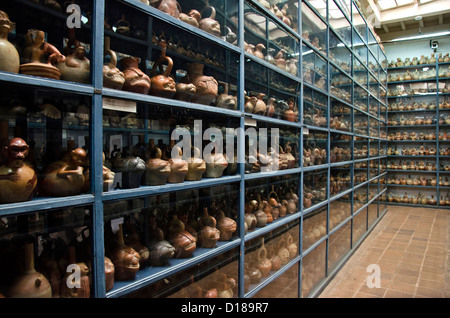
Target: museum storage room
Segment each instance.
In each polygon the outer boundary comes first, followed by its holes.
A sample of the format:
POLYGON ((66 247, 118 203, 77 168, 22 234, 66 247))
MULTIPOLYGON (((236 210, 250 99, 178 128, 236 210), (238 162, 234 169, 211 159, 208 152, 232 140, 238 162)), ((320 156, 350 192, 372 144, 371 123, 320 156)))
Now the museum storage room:
POLYGON ((13 0, 0 3, 0 222, 0 296, 8 298, 316 298, 387 213, 392 144, 388 129, 392 113, 388 111, 392 75, 388 71, 388 60, 374 30, 354 1, 240 0, 221 1, 215 0, 13 0))

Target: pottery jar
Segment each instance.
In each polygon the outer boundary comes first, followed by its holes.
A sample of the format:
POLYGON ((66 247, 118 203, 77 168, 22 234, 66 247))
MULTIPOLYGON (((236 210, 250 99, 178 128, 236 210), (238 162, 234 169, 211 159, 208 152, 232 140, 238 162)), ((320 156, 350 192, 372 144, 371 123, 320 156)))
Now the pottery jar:
POLYGON ((178 219, 176 215, 174 215, 171 221, 171 225, 169 228, 169 236, 168 240, 171 245, 175 248, 175 252, 174 257, 177 258, 187 258, 192 257, 193 252, 196 250, 197 244, 197 240, 190 232, 185 229, 185 225, 178 219))
POLYGON ((104 56, 110 56, 110 62, 103 66, 103 86, 109 88, 121 90, 125 82, 125 78, 123 73, 117 67, 117 56, 115 52, 110 49, 110 37, 105 37, 104 41, 105 51, 104 56))
POLYGON ((180 4, 175 0, 150 0, 150 5, 153 7, 157 8, 157 9, 170 15, 177 19, 179 18, 180 14, 182 11, 180 4))
POLYGON ((257 254, 257 267, 260 271, 262 275, 262 277, 268 277, 272 269, 272 265, 271 261, 267 258, 267 249, 265 248, 263 238, 262 240, 262 246, 258 249, 257 254))
POLYGON ((278 245, 278 255, 281 261, 282 266, 283 265, 285 265, 289 262, 290 258, 290 255, 289 251, 286 246, 286 240, 283 238, 281 238, 278 245))
POLYGON ((174 80, 170 75, 171 71, 173 67, 173 61, 170 57, 166 56, 167 43, 162 40, 157 44, 162 48, 161 55, 158 59, 153 66, 151 78, 151 85, 149 93, 152 95, 167 98, 172 98, 177 93, 177 89, 176 84, 174 80), (167 66, 164 72, 162 66, 164 62, 167 62, 167 66))
POLYGON ((80 44, 78 40, 74 40, 73 50, 71 49, 64 62, 56 64, 58 68, 61 72, 61 79, 63 80, 87 84, 89 83, 90 69, 90 62, 86 55, 86 51, 85 47, 80 44))
POLYGON ((110 258, 114 265, 115 271, 115 279, 121 281, 134 279, 138 270, 140 269, 140 256, 138 252, 131 247, 125 245, 123 233, 123 224, 119 224, 119 229, 116 234, 118 243, 118 245, 111 254, 110 258))
POLYGON ((7 38, 8 34, 12 31, 12 23, 9 19, 8 15, 4 12, 0 10, 0 71, 15 73, 19 72, 20 63, 20 59, 19 54, 16 48, 9 42, 7 38))
POLYGON ((265 94, 263 93, 258 93, 256 97, 257 99, 253 111, 253 113, 260 115, 265 115, 267 106, 263 99, 265 96, 265 94))
POLYGON ((14 138, 9 141, 8 145, 4 147, 6 162, 0 166, 0 203, 11 203, 27 201, 31 200, 33 197, 37 188, 37 176, 33 168, 26 163, 25 159, 29 152, 29 147, 23 139, 19 138, 14 138))
POLYGON ((206 170, 204 174, 204 177, 211 178, 218 178, 222 176, 223 175, 223 171, 227 168, 228 164, 228 163, 225 156, 221 153, 215 153, 213 154, 204 154, 204 159, 206 163, 206 170))
POLYGON ((172 152, 173 156, 175 153, 175 156, 170 159, 169 158, 170 169, 170 173, 167 179, 168 183, 181 183, 184 181, 185 177, 188 172, 188 163, 186 160, 182 159, 182 153, 181 149, 177 146, 176 146, 172 148, 172 152))
POLYGON ((211 13, 210 17, 201 19, 199 22, 199 28, 204 31, 215 36, 220 37, 221 31, 221 26, 219 22, 215 20, 216 12, 215 8, 214 7, 210 7, 211 11, 211 13))
POLYGON ((213 100, 217 97, 218 91, 218 83, 213 77, 204 75, 203 74, 204 65, 199 63, 188 63, 188 72, 187 77, 188 81, 196 86, 196 93, 192 101, 198 103, 206 105, 210 105, 213 100))
POLYGON ((5 296, 9 298, 52 298, 52 288, 47 278, 41 273, 36 271, 34 261, 34 246, 33 242, 29 242, 24 245, 24 271, 14 279, 6 291, 5 296))
POLYGON ((120 60, 119 64, 124 73, 125 82, 123 86, 123 90, 138 93, 144 94, 148 94, 150 90, 151 84, 150 78, 143 72, 139 68, 140 59, 135 57, 125 57, 120 60))
POLYGON ((222 241, 226 241, 230 240, 232 236, 235 232, 237 229, 237 225, 236 221, 226 216, 222 210, 219 214, 220 215, 216 216, 217 222, 217 228, 220 232, 220 236, 219 240, 222 241))
POLYGON ((162 154, 161 150, 157 147, 153 147, 150 152, 150 158, 146 162, 146 170, 144 174, 144 185, 163 185, 167 183, 167 179, 171 172, 171 167, 169 162, 165 160, 161 159, 162 154))
POLYGON ((268 255, 269 259, 271 262, 271 270, 274 271, 278 271, 281 267, 282 266, 280 257, 275 253, 275 249, 272 245, 269 250, 268 248, 268 255))
POLYGON ((114 278, 115 270, 114 265, 111 260, 107 257, 104 257, 105 275, 105 291, 107 292, 113 289, 114 285, 114 278))

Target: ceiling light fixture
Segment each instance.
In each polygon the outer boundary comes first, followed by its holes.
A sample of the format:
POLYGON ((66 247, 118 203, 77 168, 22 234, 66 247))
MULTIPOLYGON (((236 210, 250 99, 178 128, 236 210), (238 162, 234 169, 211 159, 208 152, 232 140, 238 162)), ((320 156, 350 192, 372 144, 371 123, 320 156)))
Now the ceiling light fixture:
POLYGON ((438 37, 443 36, 450 35, 450 31, 446 31, 444 32, 434 33, 430 34, 426 34, 414 36, 399 38, 393 39, 389 42, 403 41, 421 39, 431 37, 438 37))

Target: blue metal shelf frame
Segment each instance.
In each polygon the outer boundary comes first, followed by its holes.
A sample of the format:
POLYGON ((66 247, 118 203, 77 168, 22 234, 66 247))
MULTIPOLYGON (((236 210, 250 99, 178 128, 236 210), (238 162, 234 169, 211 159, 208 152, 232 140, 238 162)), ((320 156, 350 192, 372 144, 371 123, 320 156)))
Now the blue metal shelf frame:
MULTIPOLYGON (((309 3, 305 2, 327 26, 327 50, 324 54, 302 39, 301 5, 298 6, 298 30, 293 30, 255 0, 247 0, 261 12, 272 19, 277 25, 300 42, 299 52, 302 57, 302 44, 311 49, 326 61, 327 69, 327 90, 322 90, 312 85, 303 83, 302 78, 281 70, 264 61, 255 58, 244 51, 244 8, 245 0, 239 0, 238 46, 234 46, 197 28, 189 25, 137 0, 118 0, 148 15, 208 40, 226 50, 239 55, 238 94, 239 110, 235 111, 174 100, 170 100, 170 106, 192 110, 196 110, 233 118, 239 118, 240 127, 245 127, 245 117, 250 117, 258 121, 298 129, 300 137, 298 142, 300 153, 303 153, 303 133, 306 128, 327 133, 327 164, 304 168, 300 157, 299 168, 266 173, 245 174, 244 164, 239 164, 239 171, 237 175, 213 179, 204 179, 200 182, 188 182, 157 187, 142 187, 134 189, 103 192, 102 168, 103 110, 103 97, 122 99, 151 104, 167 105, 167 99, 104 88, 103 83, 103 50, 105 6, 106 0, 94 0, 91 26, 92 38, 92 85, 85 85, 15 74, 0 72, 0 81, 72 93, 78 95, 90 96, 92 100, 90 135, 91 188, 92 194, 63 198, 39 198, 29 202, 3 205, 0 209, 0 216, 18 215, 34 211, 49 211, 53 209, 82 205, 89 205, 93 207, 91 218, 92 229, 91 236, 93 297, 99 298, 120 297, 144 287, 171 274, 180 272, 195 264, 212 258, 225 251, 239 248, 238 276, 239 282, 244 282, 244 265, 245 243, 293 221, 299 221, 299 233, 298 256, 276 273, 245 292, 243 283, 239 284, 238 297, 250 298, 293 266, 297 266, 301 274, 303 257, 307 255, 326 240, 326 277, 314 290, 324 286, 337 271, 338 267, 328 268, 329 238, 348 222, 352 222, 354 217, 380 198, 388 189, 381 190, 378 183, 378 194, 356 211, 351 210, 351 216, 330 231, 327 220, 327 234, 303 252, 302 243, 303 220, 315 211, 325 208, 328 221, 330 212, 330 203, 348 194, 352 203, 354 190, 368 188, 373 182, 387 174, 379 171, 377 176, 357 185, 354 184, 354 163, 386 160, 386 155, 334 163, 329 163, 331 145, 330 134, 335 133, 353 136, 351 143, 353 148, 355 142, 354 137, 364 137, 368 147, 371 140, 376 141, 380 150, 384 141, 387 147, 386 139, 364 135, 329 128, 329 123, 323 128, 303 124, 303 90, 306 86, 327 96, 327 119, 331 114, 331 99, 336 100, 352 108, 352 114, 356 110, 375 120, 379 118, 354 106, 355 96, 355 84, 352 87, 352 102, 345 101, 330 94, 331 74, 331 65, 346 74, 334 61, 329 58, 329 38, 331 30, 359 62, 364 65, 354 53, 352 31, 351 48, 330 25, 329 16, 324 20, 309 3), (331 196, 328 180, 326 200, 306 209, 301 204, 298 212, 285 217, 264 227, 245 234, 241 225, 238 239, 220 245, 216 250, 200 251, 198 255, 192 259, 181 261, 167 270, 145 270, 140 279, 132 283, 117 283, 118 287, 105 294, 104 245, 104 204, 111 201, 145 197, 157 194, 235 183, 239 183, 240 189, 239 209, 244 212, 245 200, 245 181, 257 179, 262 180, 267 178, 292 174, 299 174, 298 196, 301 203, 303 199, 304 173, 325 169, 329 180, 332 168, 350 166, 352 186, 346 190, 331 196), (299 111, 299 122, 288 122, 284 120, 255 115, 244 114, 244 98, 245 64, 247 58, 300 84, 300 93, 298 97, 299 111)), ((386 106, 388 99, 375 96, 366 88, 356 84, 360 89, 367 93, 367 107, 369 97, 386 106)), ((368 228, 364 236, 350 248, 348 255, 342 258, 341 262, 345 261, 372 229, 368 228)), ((380 66, 377 76, 369 67, 364 71, 374 76, 383 87, 387 87, 386 83, 379 82, 379 73, 386 71, 380 66)), ((240 143, 241 162, 245 162, 245 144, 240 143)), ((386 211, 380 203, 378 207, 378 221, 386 211)), ((368 55, 373 54, 367 40, 362 39, 368 55)), ((298 289, 300 297, 309 297, 301 294, 302 280, 299 274, 298 289)), ((381 66, 380 55, 385 55, 378 46, 377 62, 381 66)), ((244 213, 239 213, 239 223, 244 224, 244 213)), ((353 71, 346 76, 356 83, 353 71)), ((302 62, 299 58, 299 74, 303 74, 302 62)), ((341 8, 346 18, 355 30, 351 20, 341 8)), ((381 132, 381 120, 377 129, 381 132)), ((366 22, 367 33, 371 31, 366 22)), ((381 105, 377 113, 381 116, 381 105)), ((314 291, 308 296, 314 296, 314 291)))

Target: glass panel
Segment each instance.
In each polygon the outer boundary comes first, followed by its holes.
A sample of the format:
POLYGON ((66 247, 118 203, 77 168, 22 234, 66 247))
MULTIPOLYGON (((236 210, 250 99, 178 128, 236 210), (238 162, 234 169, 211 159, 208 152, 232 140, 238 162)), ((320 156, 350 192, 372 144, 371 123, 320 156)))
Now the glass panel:
MULTIPOLYGON (((378 168, 379 170, 379 160, 370 160, 369 163, 369 179, 372 179, 379 175, 378 168)), ((371 184, 378 184, 378 179, 376 179, 371 181, 371 184)), ((372 143, 371 146, 372 148, 372 143)))
POLYGON ((360 35, 363 40, 367 42, 367 35, 368 31, 367 30, 367 26, 364 20, 354 3, 352 3, 352 19, 353 25, 360 35))
POLYGON ((247 180, 245 184, 246 191, 245 204, 245 234, 257 228, 260 228, 282 219, 286 216, 296 213, 300 210, 299 201, 299 175, 294 174, 280 177, 266 178, 251 180, 247 180))
POLYGON ((358 210, 366 204, 367 204, 368 200, 368 189, 367 185, 364 185, 354 190, 353 207, 353 213, 357 212, 358 210))
POLYGON ((369 96, 369 114, 370 114, 376 117, 379 117, 379 103, 377 99, 371 96, 369 96))
POLYGON ((114 283, 110 290, 117 290, 151 275, 158 275, 166 271, 168 267, 179 266, 183 263, 190 265, 198 262, 198 258, 215 248, 220 247, 235 239, 239 232, 239 226, 237 222, 239 213, 239 187, 238 183, 219 186, 174 192, 143 198, 105 203, 104 208, 105 238, 105 255, 111 260, 115 267, 114 283))
POLYGON ((93 289, 92 284, 91 266, 92 262, 90 250, 91 242, 90 232, 91 228, 90 220, 92 211, 91 206, 79 206, 75 207, 53 210, 41 213, 35 212, 13 216, 2 216, 0 230, 0 255, 2 255, 2 270, 0 276, 0 284, 5 297, 14 298, 91 298, 93 289), (79 286, 73 280, 75 275, 79 275, 79 286))
POLYGON ((307 172, 304 173, 303 182, 304 182, 303 195, 303 208, 306 209, 310 207, 320 203, 327 200, 327 187, 328 171, 325 169, 320 170, 307 172))
POLYGON ((316 165, 327 164, 327 133, 321 131, 309 130, 307 133, 304 129, 303 138, 303 147, 304 151, 303 156, 303 165, 304 167, 316 165))
POLYGON ((363 159, 368 158, 368 140, 367 138, 359 137, 355 137, 354 144, 354 151, 353 155, 355 160, 359 159, 363 159))
POLYGON ((368 169, 368 165, 367 161, 362 161, 360 162, 356 162, 354 165, 354 186, 355 186, 362 183, 367 181, 368 179, 368 172, 367 167, 368 169))
POLYGON ((353 244, 354 244, 359 241, 360 238, 364 235, 367 230, 367 209, 365 208, 356 215, 353 218, 353 231, 352 238, 353 244))
POLYGON ((344 195, 346 196, 341 197, 336 200, 332 201, 330 204, 330 218, 329 225, 330 231, 339 225, 351 216, 352 207, 349 199, 349 195, 344 195))
POLYGON ((304 107, 303 112, 303 123, 308 125, 312 125, 320 127, 327 127, 328 122, 327 118, 328 110, 328 100, 327 96, 312 89, 304 86, 303 89, 303 103, 304 107))
POLYGON ((247 113, 266 116, 281 119, 292 122, 298 121, 298 101, 300 89, 300 84, 296 81, 284 76, 277 72, 267 68, 260 64, 252 61, 248 61, 245 66, 245 92, 246 90, 244 110, 247 113))
POLYGON ((330 173, 330 197, 338 194, 351 188, 351 165, 345 165, 338 167, 332 167, 330 173))
POLYGON ((354 105, 355 107, 366 112, 368 111, 368 97, 369 95, 367 91, 363 88, 355 83, 354 84, 354 98, 355 96, 354 105))
POLYGON ((282 275, 278 277, 263 288, 258 292, 257 292, 253 298, 299 298, 298 280, 299 282, 298 269, 298 264, 294 264, 294 265, 287 269, 282 275))
POLYGON ((8 110, 3 111, 0 121, 1 131, 0 146, 4 147, 5 157, 1 156, 0 204, 23 202, 39 198, 72 196, 91 192, 89 170, 89 131, 91 107, 91 98, 83 96, 60 92, 54 89, 36 88, 2 83, 2 88, 0 96, 8 110), (16 173, 11 173, 15 167, 20 168, 16 173))
MULTIPOLYGON (((379 137, 379 122, 378 120, 374 118, 369 116, 369 135, 372 137, 379 137)), ((369 154, 372 155, 372 152, 369 154)), ((378 155, 378 150, 377 153, 378 155)))
POLYGON ((258 237, 247 242, 246 243, 244 260, 245 292, 253 290, 257 285, 262 283, 272 275, 281 269, 299 255, 299 218, 297 220, 278 228, 272 232, 263 236, 258 237))
POLYGON ((362 87, 367 88, 368 86, 368 81, 369 77, 368 76, 368 72, 367 70, 363 65, 360 69, 356 70, 354 70, 354 75, 355 81, 361 85, 362 87))
POLYGON ((331 113, 330 115, 331 119, 330 128, 333 129, 341 130, 350 132, 353 131, 352 122, 352 107, 349 106, 331 97, 331 113))
POLYGON ((378 217, 378 204, 377 200, 375 200, 369 205, 368 210, 368 225, 369 227, 372 226, 377 219, 378 217))
POLYGON ((343 40, 348 46, 352 46, 352 29, 350 23, 345 16, 341 11, 334 1, 328 1, 329 7, 329 21, 330 25, 333 29, 343 40))
POLYGON ((363 135, 367 135, 368 133, 368 116, 365 114, 355 109, 354 112, 354 124, 353 122, 354 128, 354 132, 357 134, 363 135))
POLYGON ((358 57, 361 62, 366 66, 368 65, 368 49, 359 36, 354 30, 353 32, 353 42, 352 46, 353 50, 355 56, 358 57))
POLYGON ((328 259, 328 271, 331 271, 339 262, 351 248, 351 225, 350 227, 351 222, 348 222, 340 228, 334 233, 330 235, 330 239, 328 259))
POLYGON ((352 55, 351 51, 348 49, 334 33, 334 32, 330 31, 330 59, 340 66, 343 70, 347 72, 347 74, 351 75, 352 55))
POLYGON ((72 82, 83 84, 91 84, 91 62, 93 58, 91 48, 91 31, 89 18, 87 13, 93 10, 92 1, 85 0, 77 2, 81 10, 81 20, 76 32, 68 27, 67 18, 62 12, 65 8, 55 1, 38 4, 35 0, 33 3, 25 2, 19 5, 14 2, 3 3, 2 9, 9 17, 10 21, 14 23, 14 27, 10 29, 11 33, 6 42, 10 50, 18 54, 9 54, 8 58, 3 57, 4 61, 1 71, 16 73, 72 82))
POLYGON ((304 252, 322 238, 326 236, 327 232, 327 206, 318 209, 305 215, 303 219, 302 242, 302 248, 304 252))
POLYGON ((320 51, 325 55, 327 51, 326 43, 327 43, 326 39, 327 27, 326 25, 314 12, 305 2, 302 2, 302 8, 301 6, 302 14, 302 35, 303 39, 320 51))
POLYGON ((146 287, 130 293, 125 296, 127 298, 215 298, 236 298, 238 295, 238 258, 239 252, 237 248, 232 250, 223 252, 220 256, 215 257, 209 260, 184 269, 180 272, 166 277, 146 287))
POLYGON ((330 159, 330 163, 342 162, 351 160, 352 153, 351 149, 352 145, 352 137, 349 135, 340 134, 336 133, 331 133, 330 148, 331 148, 330 159))
POLYGON ((336 97, 349 103, 352 103, 352 82, 351 78, 347 76, 336 68, 331 65, 331 84, 330 93, 336 97))
POLYGON ((304 257, 302 263, 302 282, 301 289, 302 297, 306 298, 311 291, 325 278, 326 264, 326 242, 322 242, 322 243, 304 257))
POLYGON ((313 85, 318 88, 322 90, 327 91, 327 63, 325 59, 321 58, 318 54, 311 50, 305 45, 302 45, 302 51, 303 79, 306 83, 313 85))

